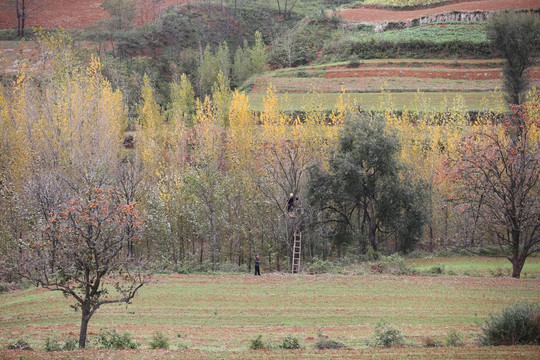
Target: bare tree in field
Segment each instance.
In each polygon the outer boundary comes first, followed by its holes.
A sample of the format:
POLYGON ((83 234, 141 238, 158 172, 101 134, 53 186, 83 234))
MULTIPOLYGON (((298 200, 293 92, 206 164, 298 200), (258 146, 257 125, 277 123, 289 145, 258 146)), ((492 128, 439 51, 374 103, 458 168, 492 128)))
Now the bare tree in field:
POLYGON ((24 249, 17 258, 2 264, 4 269, 19 277, 25 278, 42 287, 54 291, 59 291, 76 301, 75 308, 81 309, 81 323, 79 339, 79 347, 84 348, 86 344, 88 324, 92 316, 102 305, 114 303, 129 303, 147 280, 140 271, 140 264, 122 248, 131 241, 137 241, 137 230, 142 223, 134 204, 120 204, 115 198, 113 189, 105 190, 93 187, 80 197, 72 198, 69 202, 57 207, 50 215, 49 219, 35 234, 32 238, 20 244, 24 249))
POLYGON ((506 257, 512 264, 513 268, 512 276, 518 279, 528 256, 540 251, 540 141, 538 110, 522 105, 514 108, 514 114, 497 126, 488 125, 484 130, 476 131, 464 141, 454 171, 450 173, 458 188, 459 209, 464 212, 468 209, 475 209, 478 213, 479 222, 485 229, 486 241, 497 246, 501 255, 506 257))
POLYGON ((15 11, 17 18, 17 35, 23 38, 24 32, 26 19, 34 15, 40 11, 46 4, 46 0, 0 0, 0 4, 1 4, 3 8, 15 11))

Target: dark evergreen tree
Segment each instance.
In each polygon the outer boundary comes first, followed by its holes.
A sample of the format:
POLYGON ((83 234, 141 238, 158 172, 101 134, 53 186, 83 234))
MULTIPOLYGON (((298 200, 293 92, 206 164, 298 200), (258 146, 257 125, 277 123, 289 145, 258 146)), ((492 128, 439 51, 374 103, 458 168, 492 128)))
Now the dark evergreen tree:
POLYGON ((540 19, 537 14, 533 13, 500 12, 493 15, 487 27, 487 36, 490 41, 495 54, 505 59, 504 70, 504 90, 506 94, 507 103, 516 105, 523 102, 524 95, 528 87, 528 79, 527 72, 530 67, 534 65, 540 46, 540 19))
POLYGON ((357 237, 359 249, 364 251, 369 244, 376 251, 384 241, 388 251, 410 251, 419 240, 426 220, 426 208, 422 205, 425 201, 425 185, 414 178, 404 162, 398 156, 400 148, 397 138, 387 128, 383 118, 361 115, 356 115, 349 120, 342 129, 337 148, 330 156, 328 169, 317 167, 310 169, 310 199, 313 205, 317 205, 322 213, 320 220, 335 225, 336 231, 342 239, 344 226, 350 237, 357 237))

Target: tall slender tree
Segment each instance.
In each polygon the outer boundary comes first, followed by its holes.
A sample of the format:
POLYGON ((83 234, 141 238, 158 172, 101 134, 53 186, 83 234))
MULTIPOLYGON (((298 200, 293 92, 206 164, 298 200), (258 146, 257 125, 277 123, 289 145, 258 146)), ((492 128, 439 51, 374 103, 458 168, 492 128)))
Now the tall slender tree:
POLYGON ((519 13, 511 11, 495 13, 490 20, 487 27, 487 36, 496 54, 504 58, 505 62, 503 70, 504 76, 504 89, 506 93, 507 103, 516 105, 522 103, 529 83, 528 76, 528 71, 535 63, 540 47, 540 17, 534 13, 519 13))

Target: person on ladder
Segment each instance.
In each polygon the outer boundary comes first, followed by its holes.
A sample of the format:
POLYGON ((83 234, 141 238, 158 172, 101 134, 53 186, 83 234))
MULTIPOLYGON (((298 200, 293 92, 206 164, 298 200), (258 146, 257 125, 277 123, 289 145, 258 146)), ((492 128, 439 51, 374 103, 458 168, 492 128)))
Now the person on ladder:
POLYGON ((288 200, 287 206, 287 210, 289 214, 290 217, 295 217, 294 213, 295 203, 298 199, 299 198, 295 197, 293 193, 291 193, 288 200))

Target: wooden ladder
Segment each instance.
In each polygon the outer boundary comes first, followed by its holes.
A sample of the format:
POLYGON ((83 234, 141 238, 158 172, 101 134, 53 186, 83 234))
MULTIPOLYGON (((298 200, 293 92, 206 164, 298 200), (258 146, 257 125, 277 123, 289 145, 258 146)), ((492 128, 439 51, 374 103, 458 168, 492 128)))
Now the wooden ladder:
POLYGON ((292 255, 292 273, 295 274, 299 273, 300 271, 301 248, 301 233, 295 232, 294 235, 294 239, 292 255))

